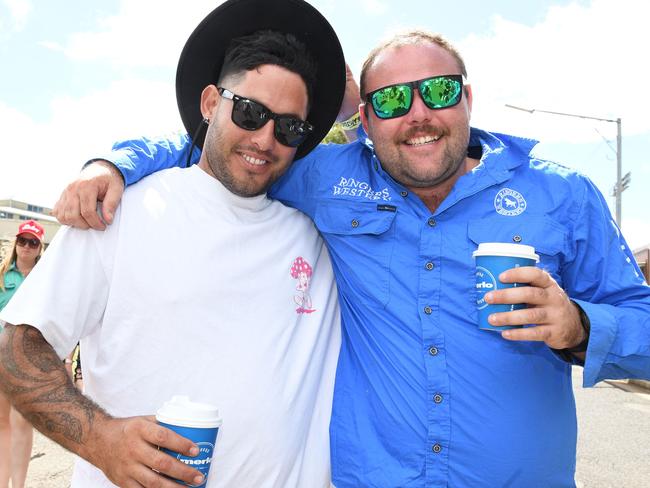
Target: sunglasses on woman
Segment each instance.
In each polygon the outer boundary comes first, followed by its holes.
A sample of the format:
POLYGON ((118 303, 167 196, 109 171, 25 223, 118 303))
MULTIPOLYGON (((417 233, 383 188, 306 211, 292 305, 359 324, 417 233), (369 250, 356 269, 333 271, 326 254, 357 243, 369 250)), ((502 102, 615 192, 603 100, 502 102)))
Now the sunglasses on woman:
POLYGON ((241 97, 224 88, 219 87, 218 92, 222 97, 233 101, 233 106, 231 115, 231 119, 233 123, 244 130, 253 131, 260 129, 270 120, 275 121, 274 131, 274 135, 277 141, 282 144, 289 147, 297 147, 307 138, 314 128, 309 122, 302 120, 291 114, 276 114, 260 103, 253 100, 241 97))
POLYGON ((412 106, 414 95, 414 89, 418 90, 424 103, 429 109, 436 110, 452 107, 458 104, 462 97, 463 75, 442 75, 409 82, 394 84, 377 89, 367 94, 366 101, 370 103, 377 118, 388 119, 400 117, 408 113, 412 106))
POLYGON ((21 247, 29 246, 31 249, 35 249, 39 247, 40 245, 40 241, 36 239, 27 238, 20 236, 19 235, 16 239, 16 244, 21 247))

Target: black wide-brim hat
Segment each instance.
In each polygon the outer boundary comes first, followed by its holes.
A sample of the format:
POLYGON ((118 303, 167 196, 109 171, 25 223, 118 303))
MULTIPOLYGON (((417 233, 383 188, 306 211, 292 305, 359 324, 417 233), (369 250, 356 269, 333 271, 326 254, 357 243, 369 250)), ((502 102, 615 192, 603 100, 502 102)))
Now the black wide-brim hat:
MULTIPOLYGON (((313 131, 297 149, 295 159, 305 156, 323 139, 335 121, 341 104, 345 88, 345 61, 340 43, 331 25, 314 7, 302 0, 229 0, 217 7, 200 23, 187 40, 179 60, 176 77, 176 89, 177 101, 182 121, 190 137, 194 137, 203 119, 200 109, 201 93, 206 86, 217 83, 226 51, 231 39, 250 34, 260 30, 271 30, 292 34, 304 44, 318 65, 309 114, 306 119, 315 127, 313 131)), ((194 143, 202 148, 205 136, 201 134, 194 143)))

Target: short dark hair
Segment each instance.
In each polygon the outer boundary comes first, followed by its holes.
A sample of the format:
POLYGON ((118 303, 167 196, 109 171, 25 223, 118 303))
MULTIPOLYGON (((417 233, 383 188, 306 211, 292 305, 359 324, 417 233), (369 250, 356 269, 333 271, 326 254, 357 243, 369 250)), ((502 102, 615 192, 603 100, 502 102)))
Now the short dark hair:
POLYGON ((232 39, 227 49, 221 71, 218 80, 220 82, 227 77, 236 77, 265 64, 276 65, 284 68, 299 75, 306 85, 309 104, 311 106, 312 95, 317 73, 317 64, 303 43, 293 35, 270 30, 263 30, 247 35, 232 39))

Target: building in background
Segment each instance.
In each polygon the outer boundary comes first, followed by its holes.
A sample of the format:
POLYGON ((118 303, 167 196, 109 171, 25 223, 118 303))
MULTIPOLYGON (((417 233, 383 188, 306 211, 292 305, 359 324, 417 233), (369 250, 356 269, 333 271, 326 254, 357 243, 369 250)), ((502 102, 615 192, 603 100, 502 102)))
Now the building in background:
POLYGON ((45 235, 44 242, 46 247, 50 243, 60 226, 57 220, 51 216, 51 209, 15 200, 8 199, 6 200, 0 200, 0 260, 1 260, 7 247, 9 246, 16 234, 18 228, 22 221, 29 220, 34 220, 39 222, 45 229, 45 235))

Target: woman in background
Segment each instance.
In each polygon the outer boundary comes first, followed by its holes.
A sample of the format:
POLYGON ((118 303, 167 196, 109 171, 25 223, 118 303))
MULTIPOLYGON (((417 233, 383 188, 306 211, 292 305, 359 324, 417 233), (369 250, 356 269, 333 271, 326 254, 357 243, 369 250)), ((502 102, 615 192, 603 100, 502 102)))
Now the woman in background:
MULTIPOLYGON (((31 453, 33 437, 32 427, 18 412, 13 409, 5 396, 0 392, 0 488, 7 488, 11 478, 13 488, 24 488, 31 453)), ((0 310, 2 310, 17 289, 36 264, 43 251, 44 228, 35 221, 29 220, 19 226, 17 234, 10 251, 0 265, 0 310)), ((0 324, 0 334, 3 328, 0 324)))

